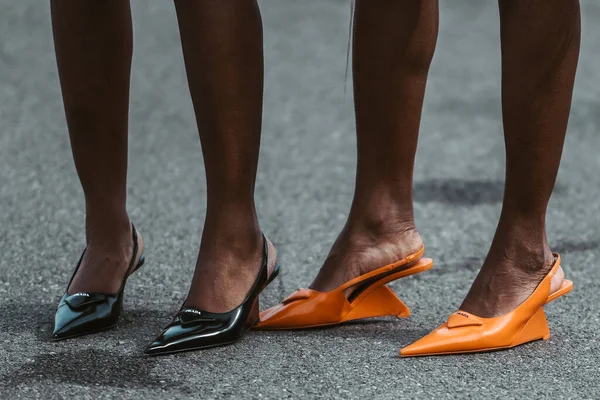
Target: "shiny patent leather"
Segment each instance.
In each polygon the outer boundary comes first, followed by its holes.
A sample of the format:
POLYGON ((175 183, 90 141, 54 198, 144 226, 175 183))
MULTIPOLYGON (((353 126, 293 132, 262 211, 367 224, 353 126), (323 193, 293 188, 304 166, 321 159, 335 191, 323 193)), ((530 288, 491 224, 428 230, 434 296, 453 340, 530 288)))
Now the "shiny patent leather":
POLYGON ((551 301, 570 292, 573 287, 573 282, 565 279, 557 291, 550 293, 552 278, 560 266, 560 256, 555 253, 555 264, 549 273, 542 281, 529 298, 512 311, 501 316, 490 318, 485 318, 460 310, 451 315, 446 322, 429 334, 401 350, 401 356, 405 357, 483 352, 511 348, 526 343, 538 340, 547 340, 550 336, 550 331, 543 307, 551 301))
POLYGON ((239 340, 248 329, 258 321, 258 296, 267 285, 275 279, 279 272, 279 265, 276 264, 275 268, 270 277, 268 273, 268 247, 266 239, 263 235, 263 262, 258 276, 246 299, 236 308, 228 312, 222 313, 213 313, 189 307, 182 308, 176 315, 173 320, 153 342, 146 348, 145 353, 149 355, 160 355, 186 351, 203 349, 231 344, 239 340))
POLYGON ((335 325, 350 321, 376 317, 393 316, 400 318, 407 317, 411 314, 409 309, 386 284, 392 281, 428 270, 433 266, 433 261, 428 258, 422 258, 425 249, 421 247, 419 251, 403 259, 375 270, 351 280, 329 292, 322 292, 310 289, 300 289, 289 296, 278 305, 260 313, 260 322, 253 328, 260 330, 287 330, 313 328, 335 325), (354 289, 347 298, 346 291, 350 288, 354 289))
MULTIPOLYGON (((65 292, 60 301, 55 316, 55 326, 52 337, 55 341, 89 334, 105 330, 114 326, 120 317, 123 301, 124 288, 128 277, 143 265, 145 260, 143 254, 139 259, 138 264, 133 267, 139 251, 137 233, 132 223, 133 241, 133 253, 128 271, 118 292, 112 294, 79 292, 71 295, 65 292)), ((67 287, 67 291, 83 260, 83 253, 67 287)))

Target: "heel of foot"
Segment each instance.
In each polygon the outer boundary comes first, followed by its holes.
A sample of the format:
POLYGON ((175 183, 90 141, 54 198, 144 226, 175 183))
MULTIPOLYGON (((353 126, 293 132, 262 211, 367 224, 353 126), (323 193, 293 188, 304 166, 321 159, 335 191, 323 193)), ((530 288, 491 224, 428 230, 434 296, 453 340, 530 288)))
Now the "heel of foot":
POLYGON ((274 268, 270 275, 269 276, 269 280, 268 278, 267 285, 268 285, 274 281, 277 277, 279 275, 280 269, 280 264, 278 263, 276 263, 274 268))
POLYGON ((142 255, 139 260, 137 265, 134 271, 138 269, 144 265, 145 263, 145 257, 146 256, 142 255))

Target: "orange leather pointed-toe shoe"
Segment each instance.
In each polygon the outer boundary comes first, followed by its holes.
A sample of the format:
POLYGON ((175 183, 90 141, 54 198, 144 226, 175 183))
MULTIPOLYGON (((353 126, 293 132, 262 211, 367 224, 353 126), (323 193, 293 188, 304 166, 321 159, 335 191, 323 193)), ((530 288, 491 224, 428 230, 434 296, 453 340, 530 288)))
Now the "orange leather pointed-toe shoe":
POLYGON ((573 287, 573 282, 565 279, 557 291, 550 293, 552 278, 560 266, 560 258, 559 254, 555 254, 555 264, 549 273, 541 282, 531 296, 512 311, 501 316, 489 318, 485 318, 460 310, 451 315, 446 322, 431 333, 412 344, 402 349, 400 353, 402 357, 438 355, 482 352, 506 349, 541 339, 546 340, 550 338, 550 331, 543 308, 545 304, 571 291, 573 287))
POLYGON ((321 292, 310 289, 300 289, 289 296, 278 305, 260 313, 260 322, 253 328, 261 330, 288 330, 321 327, 335 325, 354 320, 386 316, 407 317, 411 314, 409 309, 386 284, 392 281, 428 270, 433 266, 433 261, 428 258, 422 258, 425 249, 421 248, 418 252, 392 264, 387 265, 353 279, 330 292, 321 292), (346 291, 351 288, 352 292, 346 298, 346 291))

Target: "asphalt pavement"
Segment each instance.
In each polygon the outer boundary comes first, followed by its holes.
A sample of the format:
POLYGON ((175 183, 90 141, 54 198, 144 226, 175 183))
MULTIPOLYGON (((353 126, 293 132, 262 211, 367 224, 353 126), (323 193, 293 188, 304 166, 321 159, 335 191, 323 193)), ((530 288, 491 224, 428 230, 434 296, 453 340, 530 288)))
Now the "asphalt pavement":
MULTIPOLYGON (((500 58, 497 2, 456 0, 442 2, 440 36, 428 86, 415 173, 415 208, 417 224, 436 266, 432 271, 392 284, 414 313, 408 320, 385 319, 322 330, 274 333, 252 332, 234 346, 159 358, 145 358, 143 348, 174 314, 185 296, 193 270, 205 209, 205 182, 201 153, 183 65, 173 4, 163 0, 134 0, 135 48, 132 88, 129 188, 129 211, 147 241, 147 266, 128 283, 123 319, 115 330, 57 344, 50 340, 54 311, 83 246, 83 198, 71 158, 52 44, 48 1, 0 1, 0 398, 81 399, 144 399, 479 398, 598 398, 600 386, 599 291, 597 260, 600 256, 600 84, 600 3, 591 0, 583 1, 583 43, 568 135, 558 182, 547 214, 550 245, 562 255, 567 276, 576 283, 574 293, 546 307, 553 338, 500 353, 401 360, 398 350, 431 330, 458 307, 483 261, 499 215, 503 191, 504 159, 500 102, 500 58)), ((263 0, 266 70, 264 129, 256 194, 262 228, 280 249, 282 276, 263 294, 262 307, 273 305, 294 290, 310 283, 342 226, 352 198, 356 159, 351 90, 344 94, 344 75, 350 13, 349 0, 263 0)))

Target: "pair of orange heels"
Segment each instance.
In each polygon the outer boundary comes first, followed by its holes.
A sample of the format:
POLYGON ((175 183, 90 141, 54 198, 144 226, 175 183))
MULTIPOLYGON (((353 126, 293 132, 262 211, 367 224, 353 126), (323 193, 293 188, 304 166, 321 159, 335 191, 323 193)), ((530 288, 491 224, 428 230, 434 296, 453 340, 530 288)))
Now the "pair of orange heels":
MULTIPOLYGON (((253 328, 261 330, 288 330, 321 327, 335 325, 354 320, 377 317, 392 316, 401 318, 410 316, 410 310, 386 284, 395 280, 429 270, 434 265, 430 258, 422 258, 424 251, 423 247, 420 251, 404 259, 351 280, 331 292, 321 292, 309 289, 300 289, 288 297, 280 304, 260 313, 260 322, 253 328), (353 289, 347 297, 348 289, 353 289)), ((557 291, 550 293, 552 278, 560 266, 560 256, 555 254, 556 259, 555 264, 530 297, 512 311, 499 317, 485 318, 460 310, 451 315, 446 322, 429 334, 399 351, 402 356, 419 356, 481 352, 511 348, 518 345, 542 339, 546 340, 551 337, 543 306, 553 300, 571 291, 574 284, 566 279, 557 291)))

